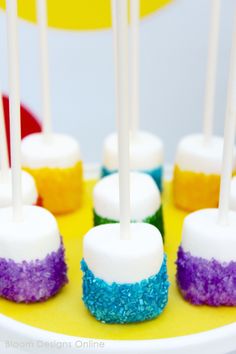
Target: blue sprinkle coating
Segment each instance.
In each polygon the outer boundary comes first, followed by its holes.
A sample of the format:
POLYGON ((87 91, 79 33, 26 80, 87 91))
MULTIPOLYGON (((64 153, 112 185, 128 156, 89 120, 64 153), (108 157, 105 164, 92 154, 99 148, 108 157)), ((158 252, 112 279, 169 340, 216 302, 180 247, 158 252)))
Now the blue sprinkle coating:
POLYGON ((81 268, 83 272, 83 301, 85 305, 91 313, 98 320, 104 323, 119 323, 119 324, 140 322, 152 319, 160 315, 164 309, 168 301, 168 292, 169 286, 166 262, 166 256, 165 256, 160 270, 157 275, 148 278, 136 283, 128 284, 122 284, 114 283, 110 284, 94 276, 83 259, 81 262, 81 268))
MULTIPOLYGON (((162 180, 163 178, 163 168, 162 166, 158 166, 158 167, 148 170, 141 170, 140 172, 146 173, 147 174, 151 176, 155 182, 161 192, 162 192, 163 188, 162 180)), ((101 178, 105 177, 109 175, 117 172, 117 170, 111 170, 107 168, 104 166, 102 166, 101 171, 101 178)))

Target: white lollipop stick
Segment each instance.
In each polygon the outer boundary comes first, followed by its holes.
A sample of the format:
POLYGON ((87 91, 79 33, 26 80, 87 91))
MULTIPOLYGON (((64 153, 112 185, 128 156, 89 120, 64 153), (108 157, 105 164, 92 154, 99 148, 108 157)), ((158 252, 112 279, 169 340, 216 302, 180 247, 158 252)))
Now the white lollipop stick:
POLYGON ((8 151, 7 144, 6 133, 5 120, 4 115, 2 97, 0 92, 0 162, 1 174, 1 178, 0 182, 4 183, 8 180, 9 164, 8 151))
POLYGON ((49 67, 49 61, 48 46, 47 29, 48 25, 47 12, 47 4, 46 0, 37 0, 37 15, 39 28, 40 44, 41 73, 41 89, 42 95, 43 117, 43 131, 46 142, 50 140, 51 128, 51 111, 50 102, 49 67))
POLYGON ((118 48, 117 50, 118 42, 118 36, 117 21, 116 0, 111 0, 112 17, 112 21, 113 41, 113 50, 114 64, 115 84, 115 109, 116 122, 118 122, 119 116, 119 109, 118 104, 119 100, 118 91, 118 48))
POLYGON ((15 221, 21 220, 22 214, 22 198, 21 175, 21 159, 20 155, 21 133, 20 108, 19 79, 19 59, 18 44, 17 21, 17 0, 7 0, 7 21, 8 43, 8 51, 9 73, 9 84, 10 92, 9 96, 10 100, 10 119, 11 153, 12 175, 12 191, 13 213, 13 217, 15 221))
POLYGON ((235 135, 236 121, 236 16, 235 18, 235 23, 232 44, 230 63, 229 79, 228 88, 227 106, 225 122, 224 143, 223 159, 221 179, 220 193, 219 210, 219 222, 226 224, 228 215, 230 198, 230 187, 232 175, 233 167, 233 155, 235 135))
POLYGON ((120 219, 121 239, 130 239, 130 190, 129 155, 129 117, 128 94, 128 17, 127 0, 116 0, 117 25, 118 31, 117 61, 118 63, 118 96, 119 100, 118 104, 119 108, 118 131, 119 159, 119 187, 120 209, 120 219))
POLYGON ((139 107, 139 84, 140 74, 139 72, 140 68, 139 64, 140 52, 139 54, 140 42, 139 28, 140 20, 140 0, 130 0, 130 5, 131 27, 131 132, 136 133, 139 127, 139 114, 140 116, 139 107))
POLYGON ((207 144, 210 140, 213 133, 214 108, 215 96, 216 81, 217 63, 218 51, 219 39, 220 17, 220 12, 221 0, 211 0, 212 4, 212 15, 210 32, 209 41, 209 50, 208 55, 207 74, 206 82, 205 103, 205 108, 203 125, 203 129, 204 139, 207 144))

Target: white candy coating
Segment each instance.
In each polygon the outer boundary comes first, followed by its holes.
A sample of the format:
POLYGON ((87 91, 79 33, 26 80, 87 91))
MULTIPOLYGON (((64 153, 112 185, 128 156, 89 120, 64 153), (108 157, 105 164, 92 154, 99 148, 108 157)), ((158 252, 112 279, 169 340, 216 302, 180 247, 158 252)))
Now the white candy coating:
MULTIPOLYGON (((147 174, 136 172, 132 172, 130 175, 130 197, 131 219, 134 221, 143 221, 146 217, 154 215, 161 206, 161 199, 159 190, 152 178, 147 174)), ((102 217, 117 221, 120 220, 119 191, 119 176, 117 172, 100 180, 96 185, 93 192, 94 208, 97 214, 102 217)))
POLYGON ((99 226, 92 229, 84 236, 83 251, 84 258, 89 268, 95 276, 109 283, 115 282, 118 283, 132 283, 140 281, 158 273, 163 261, 163 244, 160 232, 153 226, 149 224, 139 223, 135 224, 131 224, 131 240, 120 240, 120 224, 108 224, 99 226))
POLYGON ((37 259, 42 260, 49 254, 59 249, 60 245, 60 237, 56 220, 51 213, 41 207, 33 206, 23 206, 23 218, 21 222, 13 222, 12 214, 13 212, 11 207, 0 209, 0 258, 11 259, 16 262, 36 260, 37 259))
POLYGON ((188 171, 192 171, 197 173, 201 172, 207 174, 220 174, 221 172, 223 152, 223 138, 215 136, 213 136, 209 144, 205 144, 203 135, 199 134, 190 135, 183 138, 178 145, 175 163, 181 170, 188 171))
POLYGON ((203 209, 188 215, 184 220, 182 240, 182 246, 185 252, 190 252, 192 256, 201 257, 210 261, 213 258, 221 262, 229 262, 236 259, 236 212, 229 212, 228 221, 227 225, 218 224, 218 209, 203 209))
POLYGON ((22 163, 23 167, 36 168, 34 169, 46 167, 53 168, 68 168, 73 166, 81 159, 80 154, 80 150, 79 145, 75 139, 71 137, 64 134, 52 134, 50 142, 46 141, 42 133, 35 133, 37 134, 32 134, 24 138, 21 145, 22 163))
POLYGON ((230 206, 232 210, 236 210, 236 177, 234 176, 231 181, 230 197, 230 206))
MULTIPOLYGON (((163 164, 163 144, 161 140, 154 135, 147 132, 140 131, 133 135, 131 133, 130 140, 130 166, 132 170, 146 170, 155 168, 163 164)), ((103 158, 103 165, 107 168, 111 170, 118 170, 118 141, 117 134, 111 134, 106 138, 104 143, 103 158)))
MULTIPOLYGON (((38 195, 35 182, 32 176, 28 173, 24 171, 22 171, 22 196, 23 204, 28 205, 33 205, 37 203, 38 195)), ((11 170, 9 170, 8 175, 8 177, 6 181, 2 182, 1 175, 0 178, 0 208, 7 207, 12 205, 12 185, 11 170)))

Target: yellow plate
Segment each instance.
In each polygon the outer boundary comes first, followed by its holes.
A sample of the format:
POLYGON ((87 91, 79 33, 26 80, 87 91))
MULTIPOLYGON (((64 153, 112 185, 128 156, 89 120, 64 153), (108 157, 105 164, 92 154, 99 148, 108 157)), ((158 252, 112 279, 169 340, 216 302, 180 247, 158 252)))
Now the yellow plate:
POLYGON ((21 322, 36 327, 58 333, 89 338, 104 339, 152 339, 165 338, 197 333, 219 327, 236 321, 236 308, 221 308, 199 307, 193 306, 184 301, 180 295, 175 283, 175 264, 177 248, 180 242, 182 223, 186 214, 174 208, 171 197, 171 184, 166 182, 164 197, 164 212, 166 231, 166 251, 168 255, 168 268, 171 284, 169 298, 169 302, 164 312, 158 319, 139 324, 127 325, 108 325, 97 322, 88 312, 85 308, 81 300, 81 275, 80 266, 82 243, 83 235, 92 227, 92 204, 91 193, 95 182, 86 182, 86 191, 84 207, 79 211, 73 214, 59 217, 58 221, 61 233, 63 235, 66 248, 66 254, 69 267, 69 284, 57 296, 45 303, 29 305, 17 304, 1 299, 0 302, 0 309, 1 313, 21 322))

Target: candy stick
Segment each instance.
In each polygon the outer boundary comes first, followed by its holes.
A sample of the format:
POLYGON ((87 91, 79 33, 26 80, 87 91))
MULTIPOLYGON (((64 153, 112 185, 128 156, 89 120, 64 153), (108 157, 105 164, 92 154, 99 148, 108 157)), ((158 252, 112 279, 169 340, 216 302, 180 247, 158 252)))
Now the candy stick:
POLYGON ((118 96, 119 100, 118 105, 119 109, 118 130, 119 160, 119 187, 120 209, 120 227, 121 233, 120 235, 121 239, 130 239, 130 190, 129 157, 129 117, 128 94, 128 17, 127 0, 116 0, 116 4, 117 26, 118 30, 117 43, 118 43, 117 50, 118 75, 117 76, 118 96))
POLYGON ((135 134, 139 127, 139 75, 139 69, 140 71, 139 62, 140 55, 139 52, 139 34, 140 12, 140 0, 130 0, 131 32, 131 132, 135 134))
POLYGON ((9 164, 8 152, 6 134, 5 120, 4 118, 3 103, 1 93, 0 94, 0 162, 1 174, 1 178, 0 182, 4 183, 8 180, 9 164))
POLYGON ((224 144, 223 159, 221 179, 220 193, 219 210, 219 221, 224 224, 227 223, 229 207, 230 186, 231 182, 233 167, 233 156, 235 135, 236 121, 236 15, 235 17, 235 22, 230 61, 229 81, 228 86, 227 108, 226 113, 225 123, 224 144))
POLYGON ((21 159, 20 155, 21 133, 20 108, 19 79, 19 59, 18 44, 17 21, 17 0, 7 0, 7 21, 8 43, 8 51, 9 73, 9 84, 10 92, 9 96, 10 102, 10 122, 11 152, 12 174, 12 193, 13 215, 13 219, 16 221, 20 221, 22 216, 22 198, 21 175, 21 159))
POLYGON ((207 74, 206 82, 205 103, 205 110, 204 114, 203 127, 204 140, 207 144, 209 142, 212 136, 213 132, 214 108, 215 94, 216 80, 218 48, 219 42, 220 15, 220 7, 221 5, 220 0, 211 0, 212 4, 212 15, 210 32, 209 41, 209 50, 208 55, 207 74))
POLYGON ((112 17, 112 21, 113 41, 113 55, 114 59, 115 85, 115 99, 116 105, 115 109, 116 113, 115 114, 116 118, 116 122, 118 122, 119 116, 119 109, 118 104, 119 100, 118 93, 118 82, 117 84, 118 78, 118 48, 117 50, 118 42, 118 34, 117 23, 116 4, 116 0, 111 0, 112 17))
POLYGON ((49 56, 48 52, 47 23, 48 22, 47 15, 47 5, 46 0, 37 0, 37 15, 39 28, 40 44, 41 71, 41 89, 42 95, 43 117, 43 131, 44 137, 46 141, 50 141, 51 127, 51 117, 50 96, 49 73, 49 56))

